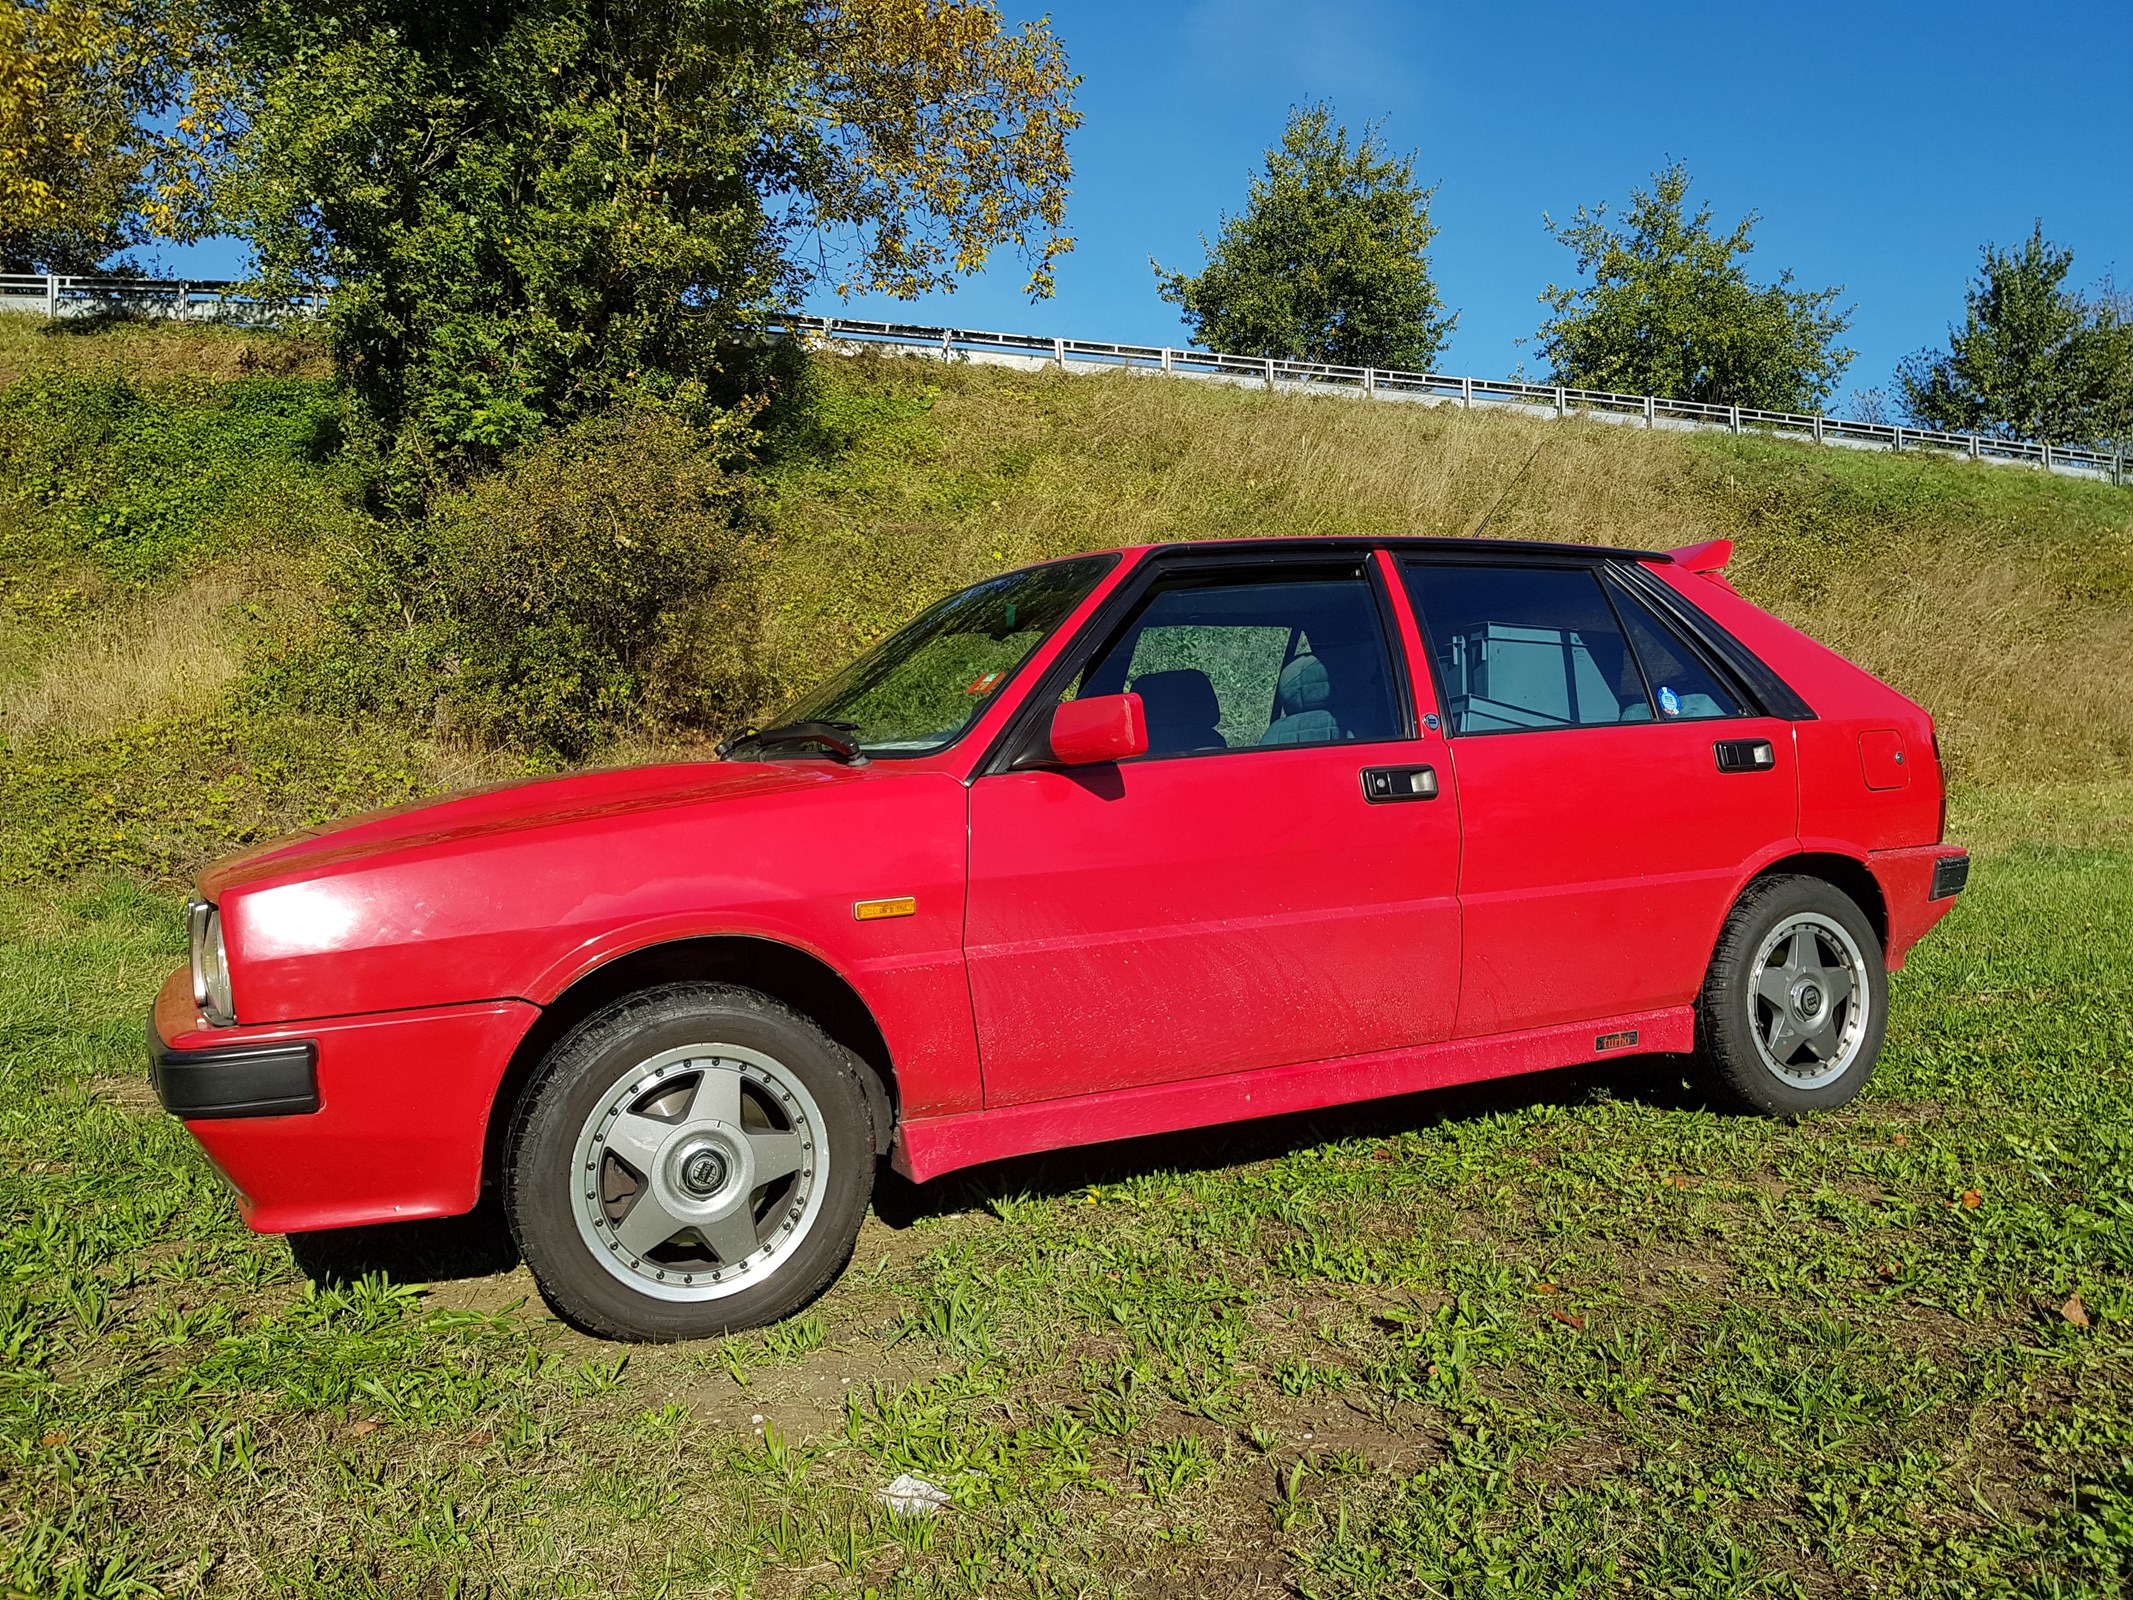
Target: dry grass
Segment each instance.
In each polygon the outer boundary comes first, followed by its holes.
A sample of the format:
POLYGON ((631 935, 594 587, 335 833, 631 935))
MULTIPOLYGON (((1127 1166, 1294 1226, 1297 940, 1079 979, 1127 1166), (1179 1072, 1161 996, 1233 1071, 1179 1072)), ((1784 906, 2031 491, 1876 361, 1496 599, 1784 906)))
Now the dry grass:
POLYGON ((132 597, 105 609, 52 646, 28 681, 0 687, 0 735, 15 738, 57 730, 92 737, 155 718, 210 708, 238 673, 242 651, 241 628, 230 621, 251 590, 238 573, 219 571, 199 577, 174 592, 154 597, 132 597))
POLYGON ((313 337, 188 322, 80 318, 55 321, 20 313, 0 315, 0 386, 37 372, 116 373, 138 380, 226 381, 253 375, 323 378, 331 371, 321 343, 313 337))
POLYGON ((2071 604, 2063 586, 2037 568, 1996 555, 1957 547, 1915 567, 1895 561, 1799 604, 1772 603, 1789 621, 1930 707, 1940 727, 1944 754, 1963 778, 1990 783, 2029 783, 2133 771, 2133 614, 2119 608, 2071 604))

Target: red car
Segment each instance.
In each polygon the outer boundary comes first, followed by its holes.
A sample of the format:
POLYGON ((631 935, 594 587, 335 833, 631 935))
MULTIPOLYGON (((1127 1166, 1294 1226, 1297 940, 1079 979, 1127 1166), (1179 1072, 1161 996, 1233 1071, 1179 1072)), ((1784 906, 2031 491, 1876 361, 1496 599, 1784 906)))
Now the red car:
POLYGON ((1667 554, 1471 540, 1317 538, 1154 546, 1065 559, 995 577, 943 600, 720 761, 564 776, 360 818, 257 849, 208 869, 191 910, 193 959, 156 1001, 151 1049, 157 1090, 233 1182, 253 1229, 290 1232, 466 1213, 495 1184, 525 1258, 557 1312, 596 1334, 686 1338, 777 1319, 818 1294, 848 1260, 882 1154, 913 1180, 1007 1156, 1367 1099, 1634 1052, 1694 1053, 1734 1104, 1783 1117, 1841 1105, 1858 1093, 1882 1046, 1887 973, 1950 906, 1969 860, 1943 840, 1943 787, 1931 718, 1907 699, 1734 594, 1722 542, 1667 554))

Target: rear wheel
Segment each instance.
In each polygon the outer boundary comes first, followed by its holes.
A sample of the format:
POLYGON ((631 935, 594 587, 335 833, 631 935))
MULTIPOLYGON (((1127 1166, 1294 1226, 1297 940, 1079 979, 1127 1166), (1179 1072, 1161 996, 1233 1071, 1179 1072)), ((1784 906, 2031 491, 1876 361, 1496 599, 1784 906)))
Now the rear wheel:
POLYGON ((1879 1057, 1886 1022, 1886 968, 1881 944, 1865 914, 1851 898, 1821 879, 1778 875, 1752 883, 1725 924, 1701 995, 1698 1044, 1720 1094, 1744 1110, 1790 1118, 1843 1105, 1859 1094, 1879 1057))
POLYGON ((874 1167, 872 1128, 856 1061, 808 1020, 756 991, 716 985, 674 985, 634 995, 587 1020, 556 1045, 520 1106, 508 1145, 503 1197, 517 1242, 551 1307, 574 1326, 603 1337, 657 1341, 705 1337, 780 1319, 815 1298, 847 1262, 870 1196, 874 1167))

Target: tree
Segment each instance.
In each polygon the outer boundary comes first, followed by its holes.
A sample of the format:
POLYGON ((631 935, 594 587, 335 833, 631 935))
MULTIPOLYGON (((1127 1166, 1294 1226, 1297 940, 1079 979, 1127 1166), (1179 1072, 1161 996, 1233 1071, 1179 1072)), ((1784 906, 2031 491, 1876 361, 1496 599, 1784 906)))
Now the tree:
POLYGON ((1650 189, 1634 189, 1622 227, 1609 225, 1607 207, 1580 208, 1567 226, 1544 219, 1551 236, 1574 250, 1584 287, 1547 286, 1540 298, 1553 312, 1536 336, 1556 384, 1774 410, 1808 411, 1824 402, 1856 353, 1834 343, 1849 326, 1849 312, 1832 309, 1842 288, 1796 291, 1789 270, 1767 286, 1750 283, 1743 259, 1754 247, 1750 236, 1759 216, 1751 211, 1729 234, 1716 234, 1708 205, 1686 213, 1689 171, 1678 163, 1654 175, 1650 189))
POLYGON ((409 504, 464 469, 491 464, 551 426, 622 403, 690 410, 721 402, 715 376, 736 344, 836 266, 836 284, 911 296, 981 267, 995 246, 1021 249, 1041 295, 1060 250, 1073 84, 1058 44, 1040 23, 1009 33, 987 0, 359 0, 324 8, 303 0, 239 0, 229 30, 255 105, 245 136, 221 178, 225 205, 257 247, 263 282, 282 295, 331 287, 328 335, 362 430, 386 453, 388 499, 409 504))
POLYGON ((194 0, 13 0, 0 8, 0 272, 90 272, 153 236, 183 237, 206 222, 206 196, 198 177, 225 135, 221 114, 230 86, 221 68, 211 18, 194 0))
POLYGON ((2133 430, 2133 314, 2109 285, 2091 299, 2066 288, 2073 254, 2044 239, 2039 222, 2026 242, 2010 250, 1984 245, 1978 275, 1966 289, 1966 315, 1961 328, 1952 327, 1946 352, 1923 351, 1901 363, 1897 378, 1907 410, 1920 426, 2055 443, 2085 443, 2126 438, 2133 430))
POLYGON ((1244 213, 1223 218, 1220 240, 1206 248, 1208 263, 1196 276, 1167 270, 1154 262, 1162 298, 1179 305, 1198 345, 1227 352, 1355 366, 1427 369, 1444 347, 1457 319, 1444 311, 1430 273, 1427 248, 1437 231, 1428 214, 1434 191, 1415 184, 1415 154, 1393 157, 1372 123, 1351 148, 1348 129, 1333 122, 1331 108, 1319 105, 1292 111, 1281 144, 1266 150, 1264 173, 1252 179, 1244 213))

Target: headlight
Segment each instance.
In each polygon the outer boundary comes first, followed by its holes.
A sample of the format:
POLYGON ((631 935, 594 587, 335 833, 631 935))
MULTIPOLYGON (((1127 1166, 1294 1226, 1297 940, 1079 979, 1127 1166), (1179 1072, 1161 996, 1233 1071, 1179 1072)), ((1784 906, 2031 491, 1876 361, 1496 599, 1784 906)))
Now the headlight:
POLYGON ((193 997, 196 1007, 209 1023, 216 1026, 229 1026, 235 1023, 227 961, 218 909, 210 903, 195 898, 188 906, 193 997))

